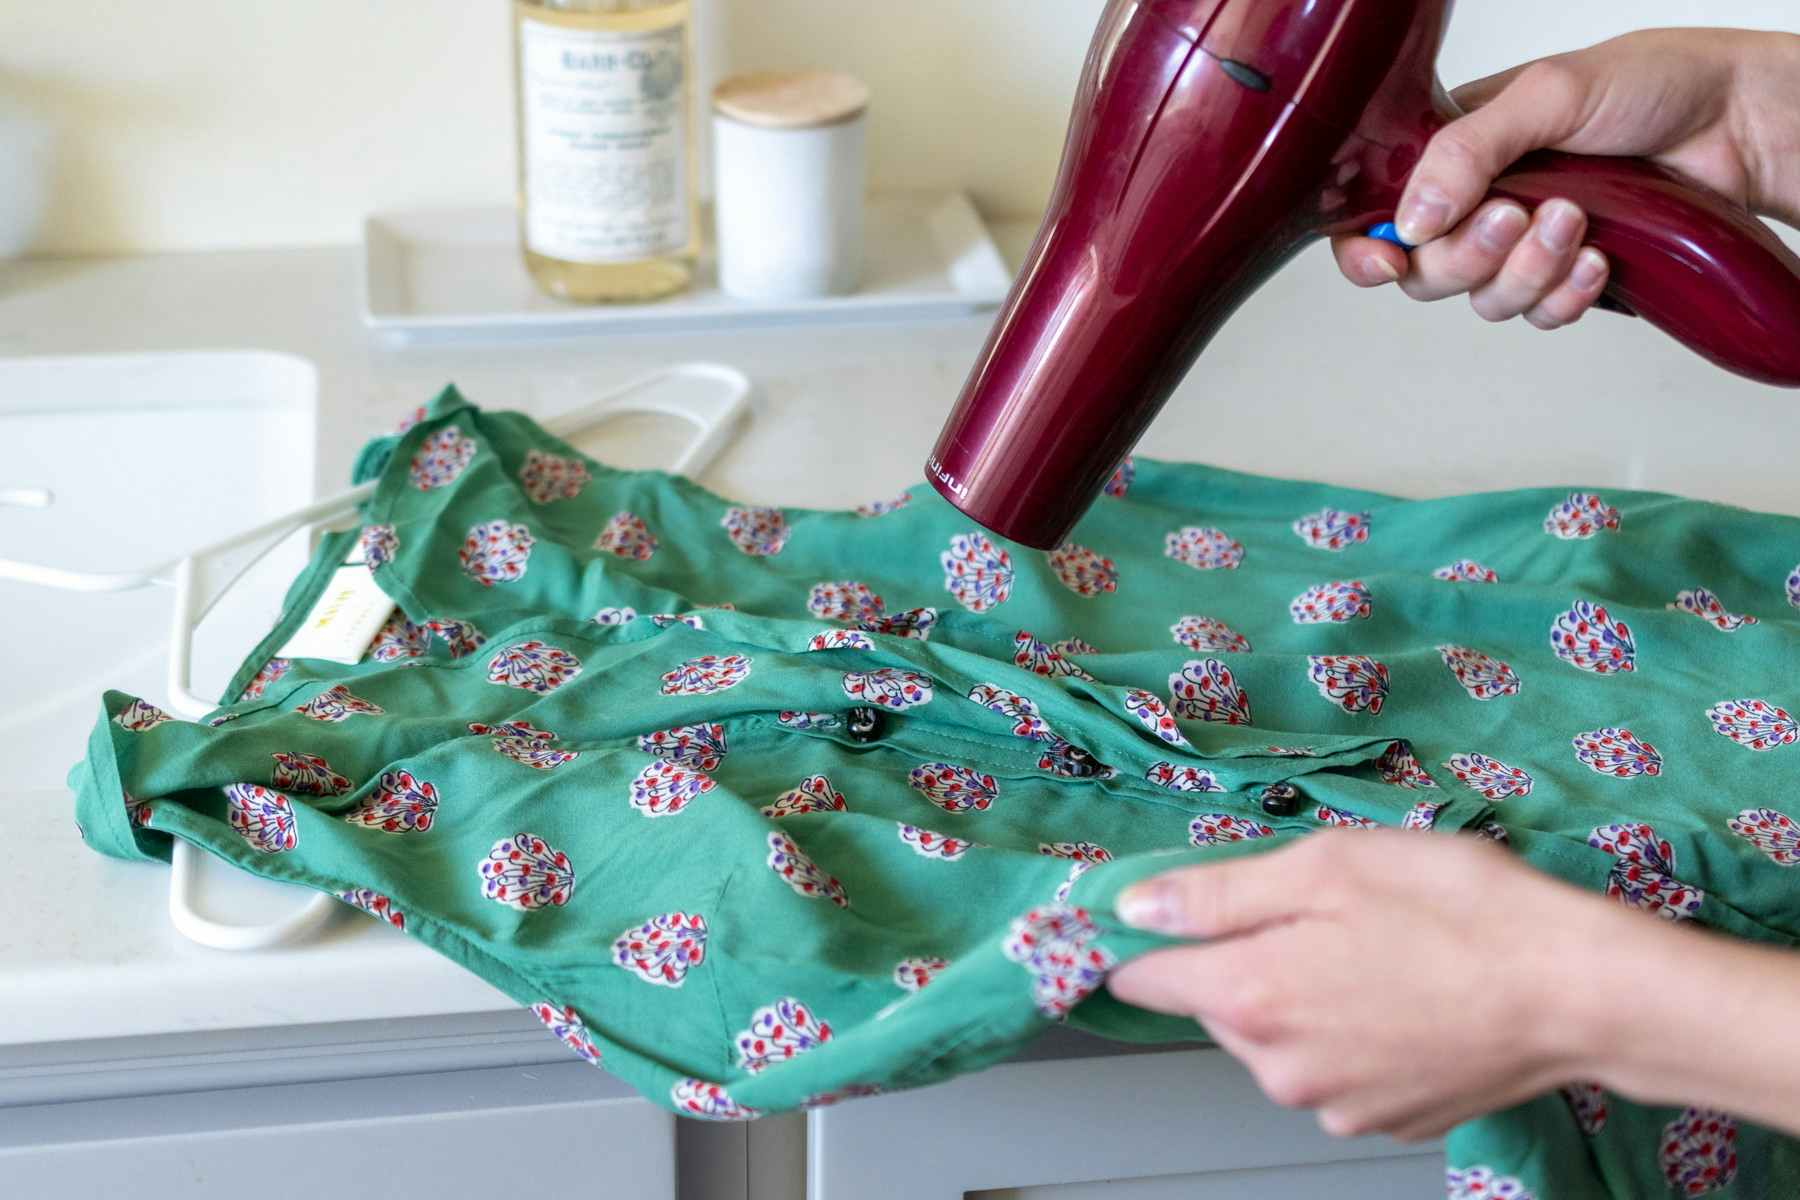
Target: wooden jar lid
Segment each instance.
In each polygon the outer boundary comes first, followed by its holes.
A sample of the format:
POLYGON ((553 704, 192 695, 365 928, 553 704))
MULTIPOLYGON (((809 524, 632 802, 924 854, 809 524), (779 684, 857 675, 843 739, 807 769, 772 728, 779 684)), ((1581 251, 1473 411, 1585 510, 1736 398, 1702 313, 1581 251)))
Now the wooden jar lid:
POLYGON ((870 102, 870 89, 858 79, 841 72, 814 70, 793 72, 758 72, 734 76, 718 84, 713 95, 713 105, 720 114, 747 124, 774 129, 805 129, 848 121, 862 114, 870 102))

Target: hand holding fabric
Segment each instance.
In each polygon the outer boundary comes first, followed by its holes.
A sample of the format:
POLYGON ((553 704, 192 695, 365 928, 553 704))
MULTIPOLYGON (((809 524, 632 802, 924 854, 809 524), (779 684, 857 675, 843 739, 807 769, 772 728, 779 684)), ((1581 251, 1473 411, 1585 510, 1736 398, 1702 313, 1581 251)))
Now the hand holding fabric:
POLYGON ((1245 1063, 1272 1101, 1318 1111, 1321 1125, 1336 1136, 1389 1133, 1408 1141, 1434 1137, 1467 1120, 1582 1080, 1649 1102, 1709 1104, 1791 1129, 1800 1127, 1800 1052, 1781 1053, 1755 1037, 1758 1021, 1782 1022, 1782 1006, 1800 1004, 1800 957, 1678 927, 1560 883, 1481 841, 1396 831, 1325 832, 1275 852, 1162 875, 1124 893, 1118 905, 1121 918, 1138 927, 1205 941, 1144 956, 1112 973, 1109 989, 1128 1004, 1195 1017, 1220 1046, 1245 1063))

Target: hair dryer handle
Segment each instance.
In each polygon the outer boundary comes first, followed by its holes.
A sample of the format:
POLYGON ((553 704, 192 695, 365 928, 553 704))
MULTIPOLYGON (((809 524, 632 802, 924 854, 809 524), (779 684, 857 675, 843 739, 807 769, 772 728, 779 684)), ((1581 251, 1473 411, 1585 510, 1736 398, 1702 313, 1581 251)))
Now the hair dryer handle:
POLYGON ((1800 387, 1800 259, 1768 227, 1737 204, 1644 160, 1540 152, 1521 160, 1494 184, 1493 193, 1533 209, 1549 199, 1563 197, 1583 207, 1590 219, 1588 242, 1607 255, 1613 270, 1605 298, 1609 305, 1637 315, 1723 368, 1775 386, 1800 387))

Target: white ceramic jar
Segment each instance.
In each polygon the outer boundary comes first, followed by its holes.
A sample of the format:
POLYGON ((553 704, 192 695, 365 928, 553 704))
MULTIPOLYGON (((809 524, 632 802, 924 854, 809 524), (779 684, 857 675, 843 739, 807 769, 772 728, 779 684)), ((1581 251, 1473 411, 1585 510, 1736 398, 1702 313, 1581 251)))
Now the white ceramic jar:
POLYGON ((787 301, 856 292, 862 279, 868 88, 853 77, 832 71, 744 74, 721 82, 713 96, 715 218, 720 288, 743 299, 787 301))

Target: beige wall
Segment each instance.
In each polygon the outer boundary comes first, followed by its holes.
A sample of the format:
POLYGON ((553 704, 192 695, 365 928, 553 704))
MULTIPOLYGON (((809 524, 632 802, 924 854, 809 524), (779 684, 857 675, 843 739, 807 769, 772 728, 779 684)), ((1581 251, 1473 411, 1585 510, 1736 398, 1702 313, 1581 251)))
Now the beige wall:
MULTIPOLYGON (((365 211, 405 206, 507 202, 512 168, 506 7, 498 0, 160 0, 0 0, 0 113, 24 110, 51 130, 53 202, 33 244, 39 251, 72 252, 351 241, 365 211)), ((1039 205, 1057 161, 1070 90, 1101 0, 702 0, 713 60, 736 66, 832 64, 858 71, 875 86, 874 165, 878 186, 968 186, 991 212, 1030 214, 1039 205)), ((1644 24, 1746 24, 1800 29, 1795 0, 1465 0, 1444 63, 1454 80, 1644 24)), ((0 211, 9 183, 0 173, 0 211)))

